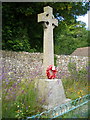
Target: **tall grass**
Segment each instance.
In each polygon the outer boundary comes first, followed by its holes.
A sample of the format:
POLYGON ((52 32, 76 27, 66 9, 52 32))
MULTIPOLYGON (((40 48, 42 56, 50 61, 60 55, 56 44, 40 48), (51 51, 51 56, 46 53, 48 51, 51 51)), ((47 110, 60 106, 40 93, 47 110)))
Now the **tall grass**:
POLYGON ((37 68, 32 71, 31 72, 29 77, 28 75, 28 79, 24 77, 23 79, 23 75, 22 71, 17 77, 16 71, 12 70, 9 68, 6 67, 8 66, 3 66, 4 64, 4 62, 1 69, 2 69, 2 77, 1 75, 0 79, 2 79, 2 118, 25 118, 26 116, 30 116, 36 114, 36 113, 40 113, 42 111, 42 107, 40 106, 38 101, 37 98, 37 90, 34 86, 35 82, 35 78, 41 75, 41 67, 37 69, 37 68))
POLYGON ((88 66, 81 68, 83 69, 77 70, 76 68, 76 64, 74 63, 69 63, 68 65, 68 69, 70 73, 70 75, 62 79, 63 84, 64 86, 66 97, 70 98, 71 99, 75 99, 79 97, 83 97, 81 96, 88 94, 89 87, 88 84, 88 77, 90 69, 90 67, 88 66))
MULTIPOLYGON (((16 71, 10 69, 4 66, 2 66, 2 75, 0 78, 1 79, 2 79, 2 99, 2 117, 5 118, 24 118, 28 116, 33 116, 31 115, 37 114, 43 111, 42 105, 42 103, 40 107, 40 105, 37 98, 37 90, 34 86, 35 81, 36 77, 41 76, 42 78, 42 71, 41 66, 38 68, 34 68, 34 69, 27 78, 23 78, 23 73, 19 74, 19 76, 17 76, 16 71), (22 75, 22 80, 21 78, 22 75)), ((90 71, 90 67, 85 67, 80 70, 77 71, 75 67, 75 63, 73 66, 73 63, 70 63, 68 66, 68 67, 70 74, 71 75, 66 74, 61 72, 63 71, 59 70, 60 72, 57 73, 57 78, 63 78, 62 81, 64 86, 66 97, 71 99, 75 99, 84 95, 88 94, 88 71, 90 71), (64 78, 62 77, 65 76, 64 78)))

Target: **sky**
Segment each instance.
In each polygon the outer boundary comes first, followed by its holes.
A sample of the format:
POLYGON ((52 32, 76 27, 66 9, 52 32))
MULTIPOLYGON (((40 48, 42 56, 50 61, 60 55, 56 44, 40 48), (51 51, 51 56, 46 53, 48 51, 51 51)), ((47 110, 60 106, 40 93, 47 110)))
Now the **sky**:
POLYGON ((90 12, 86 12, 88 13, 84 15, 83 16, 79 16, 77 20, 77 21, 81 21, 86 23, 86 27, 88 30, 88 14, 90 12))

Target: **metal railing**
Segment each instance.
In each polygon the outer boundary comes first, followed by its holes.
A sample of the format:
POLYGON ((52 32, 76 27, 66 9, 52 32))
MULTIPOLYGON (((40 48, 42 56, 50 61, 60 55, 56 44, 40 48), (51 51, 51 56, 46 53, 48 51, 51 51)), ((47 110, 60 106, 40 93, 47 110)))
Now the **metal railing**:
POLYGON ((26 120, 28 120, 34 118, 38 118, 38 119, 39 120, 39 118, 50 118, 49 120, 51 120, 55 118, 57 118, 65 114, 66 113, 67 113, 79 107, 84 105, 90 101, 90 94, 88 94, 80 98, 74 99, 76 100, 71 100, 71 101, 61 105, 57 106, 54 108, 43 112, 39 114, 34 115, 30 117, 27 117, 26 120))

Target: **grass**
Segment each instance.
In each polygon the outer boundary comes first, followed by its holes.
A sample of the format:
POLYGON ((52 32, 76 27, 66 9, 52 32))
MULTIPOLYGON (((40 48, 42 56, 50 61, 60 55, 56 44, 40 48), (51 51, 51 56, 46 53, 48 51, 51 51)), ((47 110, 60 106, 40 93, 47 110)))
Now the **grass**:
MULTIPOLYGON (((33 114, 39 113, 44 110, 42 109, 41 105, 40 107, 38 100, 37 99, 37 89, 33 86, 35 86, 35 80, 36 76, 40 75, 40 71, 35 71, 35 72, 33 71, 31 72, 29 77, 28 77, 29 79, 18 79, 19 77, 15 75, 15 71, 10 71, 5 67, 1 69, 4 69, 2 75, 2 118, 26 118, 28 116, 35 115, 33 114)), ((20 76, 22 76, 22 78, 24 78, 23 77, 21 72, 20 76)))
POLYGON ((88 83, 86 83, 86 80, 84 84, 82 81, 73 81, 72 83, 72 79, 68 78, 66 79, 61 80, 63 81, 64 88, 65 90, 66 97, 69 98, 73 100, 79 97, 83 97, 81 96, 88 94, 88 90, 89 88, 88 83))
MULTIPOLYGON (((37 99, 37 95, 38 93, 36 88, 34 88, 34 83, 35 83, 34 79, 38 76, 38 73, 40 76, 40 71, 36 73, 32 72, 29 78, 30 79, 19 79, 15 78, 14 73, 15 75, 15 71, 9 71, 7 70, 3 72, 2 79, 3 80, 2 85, 3 90, 2 93, 3 94, 2 99, 2 117, 5 118, 24 118, 28 116, 31 116, 35 114, 41 113, 41 112, 45 110, 40 105, 37 99)), ((88 94, 88 90, 90 90, 88 84, 88 72, 90 68, 89 67, 83 68, 82 69, 77 71, 75 67, 75 65, 69 64, 69 69, 70 75, 62 79, 63 84, 65 91, 66 97, 71 99, 73 100, 84 95, 88 94)), ((70 115, 69 116, 70 118, 70 115)))
POLYGON ((88 81, 89 71, 90 67, 88 66, 83 68, 79 70, 76 69, 75 64, 76 63, 70 63, 68 66, 68 67, 70 74, 69 76, 62 79, 62 80, 64 87, 66 95, 66 97, 72 99, 73 100, 79 97, 82 97, 84 95, 88 94, 88 93, 90 89, 88 85, 88 81))
POLYGON ((11 93, 8 94, 3 91, 5 95, 3 95, 3 102, 2 106, 3 118, 23 118, 29 115, 31 115, 35 114, 35 112, 39 110, 39 106, 36 100, 37 98, 37 92, 34 88, 34 82, 33 80, 30 84, 30 81, 26 80, 27 81, 23 80, 26 81, 22 83, 21 81, 18 86, 19 88, 15 91, 14 91, 11 89, 13 92, 12 92, 10 96, 9 94, 11 93), (14 95, 16 95, 15 97, 14 99, 14 95))
POLYGON ((88 118, 88 117, 90 114, 90 112, 88 110, 88 103, 84 105, 75 109, 74 110, 67 113, 59 117, 60 118, 88 118))

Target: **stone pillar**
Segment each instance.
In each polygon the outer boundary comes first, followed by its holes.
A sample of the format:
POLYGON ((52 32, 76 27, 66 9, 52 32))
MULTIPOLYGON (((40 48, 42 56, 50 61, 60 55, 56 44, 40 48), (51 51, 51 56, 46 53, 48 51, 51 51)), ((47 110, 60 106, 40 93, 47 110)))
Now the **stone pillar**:
POLYGON ((46 70, 49 65, 54 65, 54 51, 53 36, 53 30, 55 26, 58 26, 58 20, 54 18, 53 13, 53 11, 51 7, 47 6, 48 7, 44 7, 44 13, 38 14, 38 22, 43 22, 44 30, 44 35, 43 40, 44 38, 43 47, 43 54, 44 52, 43 57, 43 67, 44 71, 43 69, 43 75, 46 76, 46 70))

